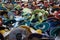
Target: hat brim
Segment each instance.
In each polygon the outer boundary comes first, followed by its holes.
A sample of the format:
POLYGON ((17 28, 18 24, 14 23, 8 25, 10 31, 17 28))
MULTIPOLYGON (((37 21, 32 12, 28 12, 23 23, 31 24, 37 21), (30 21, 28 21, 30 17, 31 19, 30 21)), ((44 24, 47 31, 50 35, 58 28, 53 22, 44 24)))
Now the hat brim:
POLYGON ((0 30, 4 30, 6 28, 4 27, 0 27, 0 30))
POLYGON ((35 26, 36 29, 40 29, 44 32, 48 30, 50 26, 49 27, 49 23, 44 22, 44 23, 36 25, 35 26))
POLYGON ((50 31, 52 32, 50 32, 52 36, 56 36, 55 35, 57 36, 59 31, 60 31, 60 27, 57 27, 52 30, 50 31))

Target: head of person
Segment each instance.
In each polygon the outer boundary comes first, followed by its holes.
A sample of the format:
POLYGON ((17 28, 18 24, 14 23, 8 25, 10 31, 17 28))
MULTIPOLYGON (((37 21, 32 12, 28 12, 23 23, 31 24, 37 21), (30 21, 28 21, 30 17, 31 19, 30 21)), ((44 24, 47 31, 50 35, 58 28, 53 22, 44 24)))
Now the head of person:
POLYGON ((20 11, 16 9, 15 13, 16 15, 20 15, 20 11))
POLYGON ((58 11, 54 12, 55 18, 56 18, 60 20, 60 9, 59 8, 55 9, 58 11))
POLYGON ((37 4, 34 0, 32 3, 33 7, 34 6, 37 4))
POLYGON ((25 3, 24 6, 26 8, 28 8, 28 3, 25 3))
POLYGON ((8 18, 8 12, 7 11, 3 11, 2 13, 5 18, 8 18))

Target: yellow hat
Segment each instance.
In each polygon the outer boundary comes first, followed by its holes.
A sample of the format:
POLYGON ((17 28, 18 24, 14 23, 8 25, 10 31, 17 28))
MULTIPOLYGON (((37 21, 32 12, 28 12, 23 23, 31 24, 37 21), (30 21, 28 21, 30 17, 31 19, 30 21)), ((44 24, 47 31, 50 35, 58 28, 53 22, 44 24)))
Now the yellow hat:
POLYGON ((39 29, 35 31, 39 34, 42 34, 42 30, 39 29))
POLYGON ((0 30, 0 33, 3 34, 5 33, 5 30, 0 30))
POLYGON ((28 36, 32 33, 29 26, 28 26, 23 25, 18 28, 22 28, 26 30, 27 34, 27 36, 28 36))

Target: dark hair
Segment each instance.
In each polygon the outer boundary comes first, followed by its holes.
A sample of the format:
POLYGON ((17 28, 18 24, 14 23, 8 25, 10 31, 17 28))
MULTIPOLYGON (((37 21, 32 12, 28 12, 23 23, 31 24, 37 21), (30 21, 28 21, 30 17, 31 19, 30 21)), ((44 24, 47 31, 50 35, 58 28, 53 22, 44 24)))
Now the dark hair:
POLYGON ((60 8, 60 3, 59 6, 60 8))
POLYGON ((20 5, 23 7, 24 5, 25 4, 20 5))
POLYGON ((41 40, 42 36, 42 35, 35 33, 33 34, 31 34, 28 38, 28 40, 30 40, 35 37, 38 38, 40 38, 41 40))
POLYGON ((53 12, 55 11, 59 11, 60 9, 60 8, 53 8, 51 12, 55 13, 53 12))
POLYGON ((20 13, 20 10, 14 9, 19 12, 18 13, 17 15, 20 15, 21 11, 20 13))
POLYGON ((1 15, 9 13, 6 11, 4 11, 0 13, 3 14, 1 15))
POLYGON ((0 32, 0 40, 4 40, 4 38, 2 34, 0 32))
POLYGON ((53 3, 49 5, 53 7, 55 4, 56 3, 53 3))
POLYGON ((43 1, 39 1, 39 3, 43 3, 44 5, 44 2, 43 1))

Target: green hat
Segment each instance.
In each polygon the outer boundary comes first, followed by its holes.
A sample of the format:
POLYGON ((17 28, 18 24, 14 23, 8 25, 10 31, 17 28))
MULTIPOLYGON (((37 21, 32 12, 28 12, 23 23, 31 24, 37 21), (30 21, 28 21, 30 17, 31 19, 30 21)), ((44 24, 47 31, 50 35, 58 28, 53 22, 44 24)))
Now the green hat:
POLYGON ((57 36, 60 30, 60 27, 56 27, 50 31, 51 36, 57 36))
POLYGON ((20 5, 16 4, 16 6, 14 6, 14 9, 20 10, 21 9, 20 5))

